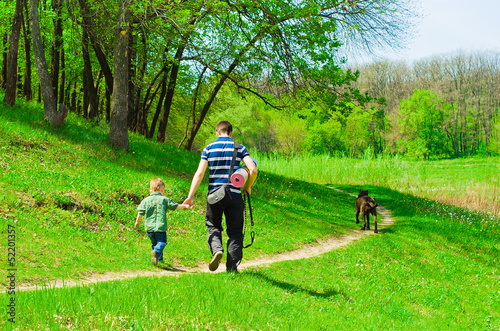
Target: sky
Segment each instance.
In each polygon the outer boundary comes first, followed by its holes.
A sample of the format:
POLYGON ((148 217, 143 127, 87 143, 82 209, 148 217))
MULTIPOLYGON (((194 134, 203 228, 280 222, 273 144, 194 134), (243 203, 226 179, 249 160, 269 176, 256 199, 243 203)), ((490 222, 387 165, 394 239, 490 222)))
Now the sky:
POLYGON ((500 51, 500 0, 420 0, 422 7, 422 19, 417 27, 414 39, 409 41, 407 49, 398 54, 390 53, 380 55, 385 58, 411 61, 420 59, 434 55, 454 53, 460 50, 467 52, 472 51, 500 51))

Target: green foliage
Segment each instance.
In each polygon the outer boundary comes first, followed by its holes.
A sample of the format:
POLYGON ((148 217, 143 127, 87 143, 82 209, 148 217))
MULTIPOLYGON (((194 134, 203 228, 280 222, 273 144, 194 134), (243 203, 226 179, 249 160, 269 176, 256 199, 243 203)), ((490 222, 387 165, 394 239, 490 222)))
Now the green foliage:
POLYGON ((495 152, 500 155, 500 117, 497 117, 494 123, 493 122, 492 138, 491 138, 489 146, 488 146, 491 150, 491 151, 495 152))
POLYGON ((304 146, 305 150, 317 154, 330 154, 342 149, 342 128, 340 123, 334 120, 330 120, 323 123, 316 119, 308 129, 308 133, 305 139, 304 146))
POLYGON ((402 100, 400 107, 399 116, 400 125, 406 146, 406 150, 411 156, 428 158, 431 155, 451 152, 447 143, 447 137, 444 128, 444 124, 448 116, 451 106, 445 102, 434 91, 415 89, 414 93, 406 100, 402 100))

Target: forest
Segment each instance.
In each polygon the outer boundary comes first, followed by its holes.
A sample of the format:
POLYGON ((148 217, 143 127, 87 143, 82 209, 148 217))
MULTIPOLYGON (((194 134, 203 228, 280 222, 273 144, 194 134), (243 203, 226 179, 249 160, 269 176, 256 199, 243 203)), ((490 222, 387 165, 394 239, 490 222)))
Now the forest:
POLYGON ((499 53, 493 52, 444 54, 410 63, 382 60, 355 66, 346 64, 347 53, 341 50, 374 52, 378 49, 399 49, 410 39, 419 14, 418 8, 410 2, 401 0, 295 1, 139 1, 125 0, 106 2, 87 0, 17 1, 0 1, 0 36, 2 46, 0 88, 5 91, 4 103, 11 106, 19 99, 43 103, 46 121, 56 128, 64 124, 69 110, 99 125, 109 125, 109 143, 122 149, 129 150, 128 132, 134 132, 161 143, 167 142, 188 150, 197 151, 213 136, 214 125, 220 119, 230 119, 235 128, 235 139, 263 153, 277 153, 288 156, 305 153, 322 154, 338 154, 358 157, 364 154, 398 154, 422 159, 496 154, 500 152, 500 123, 498 119, 500 88, 499 53))

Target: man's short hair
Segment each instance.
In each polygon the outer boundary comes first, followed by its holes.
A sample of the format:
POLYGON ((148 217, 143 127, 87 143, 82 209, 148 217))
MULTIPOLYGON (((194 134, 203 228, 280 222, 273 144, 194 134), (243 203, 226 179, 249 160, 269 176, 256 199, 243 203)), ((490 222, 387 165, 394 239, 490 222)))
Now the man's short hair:
POLYGON ((155 178, 151 180, 150 185, 150 189, 154 192, 159 192, 166 187, 162 179, 158 178, 155 178))
POLYGON ((216 128, 216 132, 220 133, 224 133, 229 135, 233 131, 232 124, 228 121, 221 121, 217 123, 216 128))

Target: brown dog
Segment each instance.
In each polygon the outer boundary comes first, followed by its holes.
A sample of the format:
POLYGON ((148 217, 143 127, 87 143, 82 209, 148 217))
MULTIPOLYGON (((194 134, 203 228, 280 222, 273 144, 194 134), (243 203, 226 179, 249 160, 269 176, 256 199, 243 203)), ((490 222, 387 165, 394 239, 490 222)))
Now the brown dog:
POLYGON ((378 205, 372 197, 368 196, 368 190, 364 191, 360 188, 359 194, 356 201, 356 224, 360 223, 359 218, 360 213, 364 223, 363 229, 362 227, 361 230, 370 230, 369 215, 372 214, 374 218, 375 226, 374 233, 378 233, 377 224, 377 215, 376 208, 378 205), (366 215, 366 220, 364 219, 366 215))

